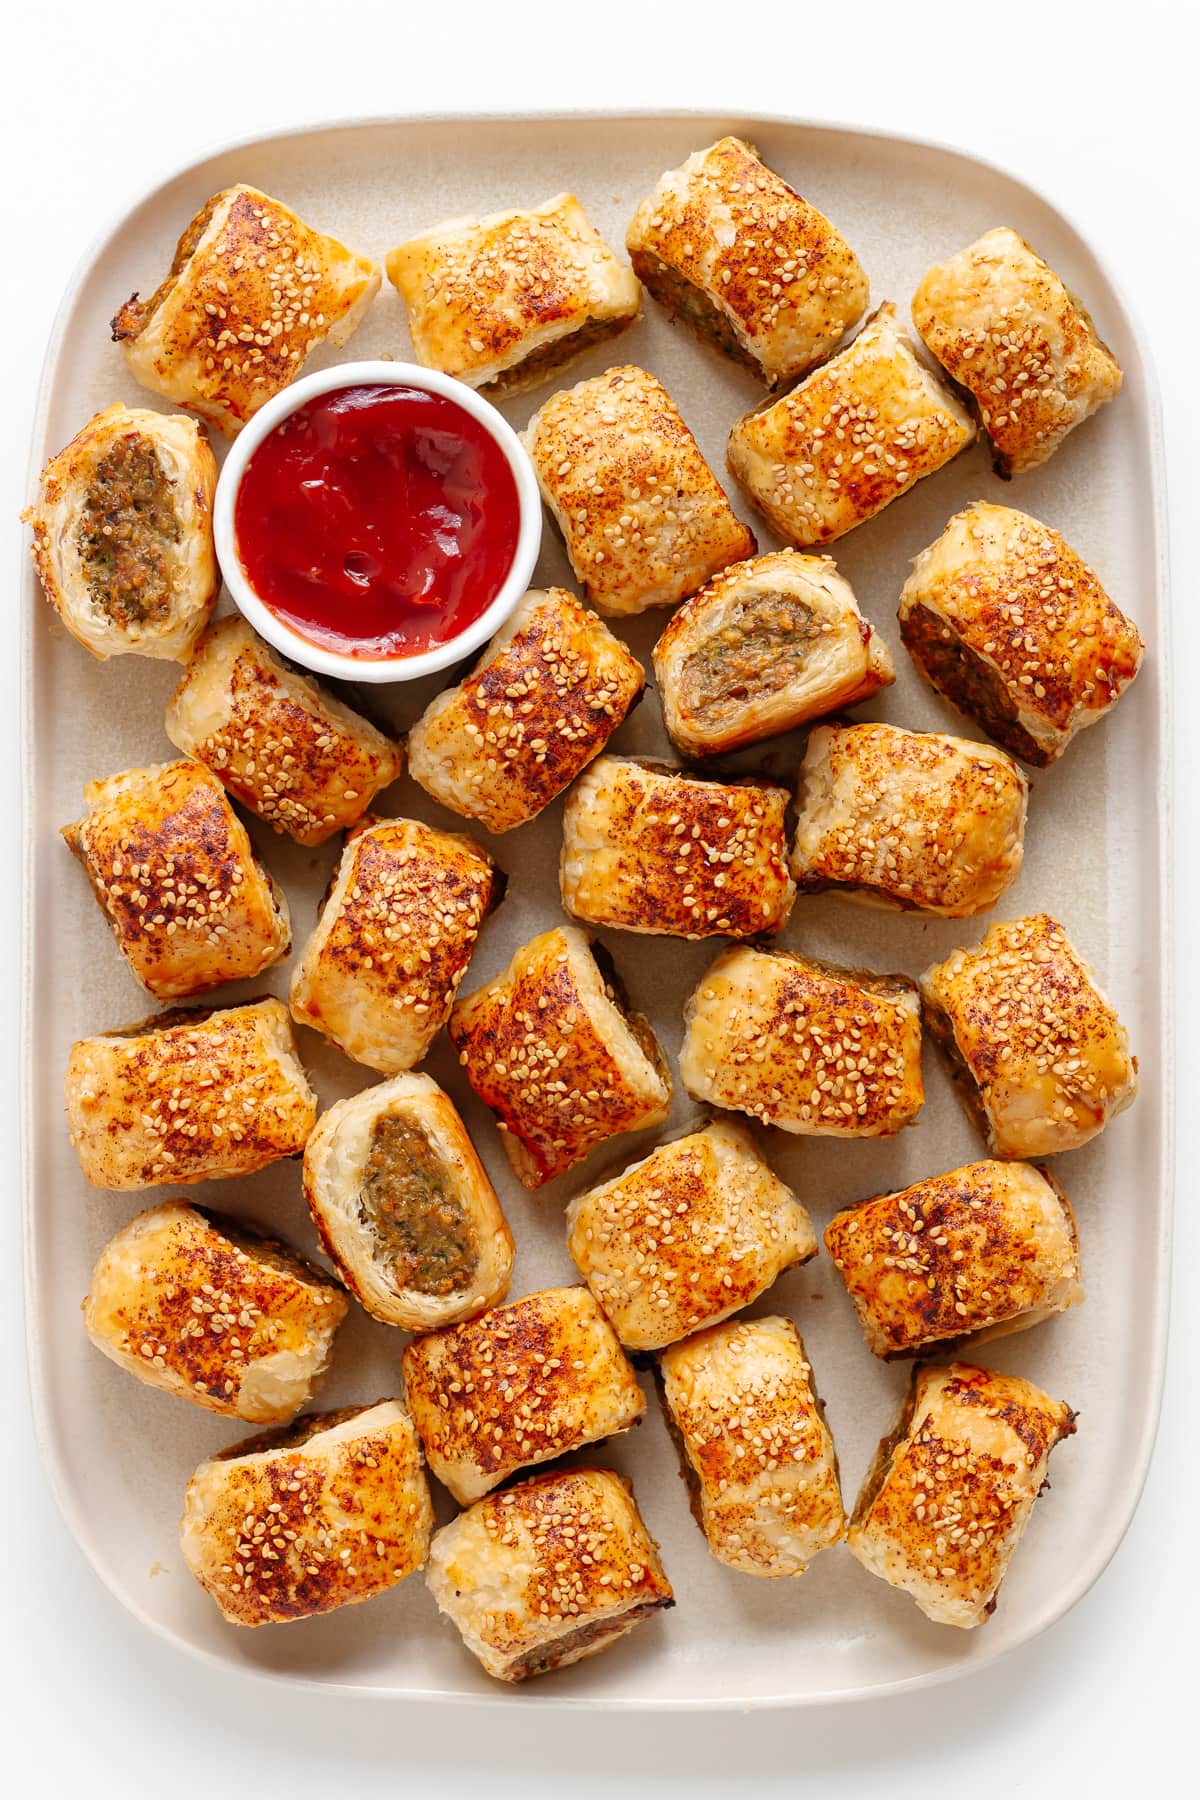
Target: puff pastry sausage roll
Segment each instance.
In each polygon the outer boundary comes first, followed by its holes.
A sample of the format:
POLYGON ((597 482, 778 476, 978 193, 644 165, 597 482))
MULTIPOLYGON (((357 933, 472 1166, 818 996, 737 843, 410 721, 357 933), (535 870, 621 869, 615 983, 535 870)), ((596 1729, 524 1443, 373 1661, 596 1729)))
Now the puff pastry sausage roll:
POLYGON ((106 1244, 94 1269, 82 1312, 90 1341, 117 1365, 145 1383, 212 1411, 256 1423, 286 1422, 309 1398, 327 1366, 334 1335, 349 1308, 346 1296, 333 1280, 283 1245, 241 1223, 175 1200, 138 1214, 106 1244))
POLYGON ((514 829, 538 815, 600 751, 641 696, 645 678, 641 665, 600 619, 563 588, 530 591, 464 681, 436 697, 409 732, 409 773, 438 802, 498 833, 514 829))
POLYGON ((673 605, 731 563, 752 555, 757 545, 751 532, 740 522, 669 395, 655 377, 636 367, 623 365, 552 396, 532 418, 522 438, 535 466, 543 497, 562 532, 571 565, 587 599, 606 615, 632 615, 654 606, 673 605))
POLYGON ((306 846, 315 846, 358 822, 378 792, 399 778, 403 762, 401 746, 279 657, 237 613, 212 623, 194 650, 186 671, 167 708, 164 730, 174 746, 208 766, 234 798, 281 833, 306 846))
POLYGON ((849 245, 829 221, 760 160, 752 146, 736 137, 726 137, 664 174, 634 215, 625 239, 635 272, 656 299, 710 343, 773 383, 793 379, 830 352, 866 312, 869 282, 849 245))
POLYGON ((61 829, 63 838, 82 865, 128 965, 142 986, 159 999, 192 997, 225 982, 251 978, 287 955, 292 945, 287 899, 257 857, 219 782, 201 764, 188 760, 131 770, 88 785, 84 792, 87 814, 61 829))
POLYGON ((1014 230, 1004 227, 992 230, 927 273, 913 298, 912 318, 922 338, 953 378, 970 392, 993 448, 997 470, 1006 476, 1027 471, 1047 459, 1070 432, 1120 391, 1123 375, 1116 358, 1098 336, 1089 314, 1053 271, 1014 230))
POLYGON ((836 1453, 801 1337, 791 1320, 775 1316, 735 1321, 706 1330, 663 1352, 659 1369, 664 1408, 678 1447, 695 1514, 716 1559, 746 1574, 771 1578, 802 1576, 814 1556, 844 1536, 845 1524, 836 1453))
POLYGON ((1137 1060, 1130 1052, 1127 1033, 1090 967, 1070 941, 1062 925, 1046 914, 994 924, 974 950, 959 949, 924 972, 920 984, 925 1022, 935 1043, 943 1050, 965 1103, 979 1122, 993 1156, 1023 1158, 1053 1154, 1085 1143, 1136 1098, 1137 1060))
POLYGON ((563 907, 570 916, 589 924, 695 939, 716 935, 743 937, 780 930, 790 913, 795 891, 788 869, 785 825, 788 791, 762 782, 725 783, 699 779, 666 763, 605 756, 597 759, 574 786, 564 807, 560 883, 563 907))
POLYGON ((610 1138, 664 1122, 669 1111, 672 1088, 667 1062, 647 1021, 629 1008, 615 972, 580 929, 568 926, 545 932, 517 951, 503 973, 456 1005, 449 1021, 450 1036, 473 1089, 496 1116, 509 1162, 522 1185, 534 1190, 566 1171, 610 1138))
POLYGON ((562 193, 532 208, 451 220, 398 246, 386 258, 386 272, 406 306, 416 359, 491 395, 512 394, 546 379, 584 351, 626 329, 638 316, 641 295, 633 271, 619 262, 591 224, 574 194, 562 193))
POLYGON ((248 1627, 293 1621, 365 1601, 389 1590, 425 1563, 434 1518, 419 1445, 411 1421, 397 1400, 384 1400, 372 1405, 304 1416, 289 1428, 247 1440, 199 1464, 187 1487, 180 1542, 187 1567, 230 1623, 248 1627))
POLYGON ((416 1339, 403 1352, 403 1366, 408 1402, 432 1471, 462 1506, 470 1505, 522 1466, 541 1463, 590 1443, 626 1431, 643 1417, 646 1401, 610 1325, 587 1287, 547 1289, 488 1312, 472 1321, 416 1339))
POLYGON ((1036 1324, 1082 1301, 1077 1231, 1070 1203, 1054 1177, 1025 1163, 988 1161, 970 1164, 896 1192, 879 1195, 837 1212, 825 1230, 824 1242, 847 1287, 870 1348, 880 1358, 905 1356, 969 1337, 976 1343, 1036 1324))
POLYGON ((979 1626, 994 1609, 997 1593, 1044 1482, 1051 1450, 1076 1429, 1072 1410, 1025 1380, 958 1363, 944 1367, 918 1366, 896 1429, 881 1443, 856 1505, 846 1540, 853 1555, 875 1575, 910 1594, 925 1615, 935 1622, 965 1628, 979 1626))
POLYGON ((867 699, 895 680, 890 652, 860 612, 852 589, 830 558, 806 556, 785 548, 736 565, 721 573, 680 606, 657 641, 653 657, 666 728, 675 746, 688 757, 720 755, 790 730, 811 719, 867 699))
POLYGON ((736 946, 719 954, 687 1002, 680 1074, 685 1089, 698 1101, 747 1113, 764 1123, 796 1134, 853 1137, 889 1136, 913 1121, 923 1102, 920 1020, 916 986, 907 977, 839 967, 783 951, 736 946))
POLYGON ((640 1517, 629 1482, 613 1472, 593 1467, 540 1474, 478 1502, 434 1535, 426 1579, 441 1612, 449 1618, 487 1673, 512 1684, 572 1663, 605 1649, 643 1620, 675 1603, 656 1545, 640 1517))
POLYGON ((322 1115, 305 1148, 304 1194, 325 1248, 346 1284, 373 1317, 416 1333, 460 1321, 500 1302, 507 1292, 514 1247, 499 1201, 452 1102, 430 1077, 419 1074, 402 1074, 341 1101, 322 1115))
POLYGON ((1022 512, 981 502, 952 517, 941 537, 918 556, 900 597, 899 617, 903 643, 931 685, 1013 755, 1039 768, 1054 763, 1079 729, 1098 722, 1139 672, 1144 648, 1139 632, 1106 593, 1096 575, 1055 530, 1022 512))
POLYGON ((265 402, 298 376, 307 357, 324 343, 339 347, 352 335, 381 283, 378 266, 310 227, 282 203, 243 183, 214 195, 185 228, 166 276, 149 300, 141 301, 136 292, 111 321, 113 340, 121 345, 130 371, 143 385, 198 414, 229 436, 234 435, 265 402))
POLYGON ((281 1158, 301 1154, 316 1118, 316 1099, 299 1060, 286 1009, 278 999, 270 998, 227 1009, 177 1008, 130 1027, 74 1043, 66 1074, 67 1117, 71 1139, 86 1178, 98 1187, 132 1191, 162 1183, 183 1184, 250 1174, 281 1158))
POLYGON ((220 586, 210 517, 218 472, 211 448, 194 420, 114 404, 97 414, 41 472, 37 502, 22 515, 33 531, 33 558, 44 592, 73 636, 100 660, 129 653, 183 661, 211 614, 220 586))
POLYGON ((352 1059, 386 1074, 398 1073, 420 1062, 447 1017, 485 917, 500 897, 499 878, 489 855, 464 836, 441 832, 411 819, 367 821, 350 836, 317 925, 292 976, 289 1001, 293 1018, 319 1031, 352 1059))
POLYGON ((780 537, 799 547, 827 544, 871 518, 923 478, 941 468, 973 440, 975 429, 969 414, 943 381, 926 369, 896 325, 893 305, 881 306, 854 341, 783 396, 735 421, 727 445, 728 467, 738 484, 780 537))
POLYGON ((568 1250, 625 1346, 636 1351, 657 1350, 752 1303, 789 1266, 807 1261, 818 1252, 811 1220, 795 1195, 774 1175, 747 1131, 732 1122, 716 1122, 658 1148, 615 1178, 574 1198, 567 1211, 568 1250))
POLYGON ((969 916, 991 907, 1020 872, 1028 794, 1028 780, 1006 754, 991 746, 936 733, 916 733, 883 723, 817 727, 810 735, 800 773, 792 870, 801 892, 838 891, 861 904, 891 909, 927 911, 947 917, 969 916))

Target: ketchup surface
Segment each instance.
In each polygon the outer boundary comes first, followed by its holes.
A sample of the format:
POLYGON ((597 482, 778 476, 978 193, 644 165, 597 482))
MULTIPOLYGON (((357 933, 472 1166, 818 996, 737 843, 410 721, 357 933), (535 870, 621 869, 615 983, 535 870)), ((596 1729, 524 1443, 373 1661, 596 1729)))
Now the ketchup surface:
POLYGON ((509 572, 519 536, 519 504, 515 480, 500 447, 479 422, 450 399, 405 386, 349 386, 315 397, 281 422, 252 453, 239 484, 234 521, 237 550, 245 575, 263 604, 305 638, 336 653, 369 659, 418 654, 453 637, 478 618, 497 595, 509 572))

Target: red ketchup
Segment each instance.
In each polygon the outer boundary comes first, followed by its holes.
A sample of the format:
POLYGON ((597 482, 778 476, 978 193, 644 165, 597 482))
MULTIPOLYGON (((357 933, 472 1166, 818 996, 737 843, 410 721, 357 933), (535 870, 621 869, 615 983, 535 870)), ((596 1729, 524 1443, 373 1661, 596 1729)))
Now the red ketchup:
POLYGON ((366 385, 341 388, 316 397, 283 420, 251 454, 239 484, 234 517, 237 552, 246 577, 262 603, 303 637, 339 654, 368 659, 416 655, 454 637, 482 615, 505 583, 518 544, 519 504, 515 480, 502 450, 480 422, 449 398, 408 387, 366 385))

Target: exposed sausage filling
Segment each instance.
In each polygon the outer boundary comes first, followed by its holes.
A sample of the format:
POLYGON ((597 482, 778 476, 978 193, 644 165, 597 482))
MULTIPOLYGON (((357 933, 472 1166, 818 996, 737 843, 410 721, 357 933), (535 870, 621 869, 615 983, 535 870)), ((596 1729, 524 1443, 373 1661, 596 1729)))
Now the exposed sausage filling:
POLYGON ((481 387, 481 392, 496 396, 526 382, 530 376, 541 376, 551 373, 586 349, 615 335, 632 322, 626 316, 617 319, 593 321, 559 338, 541 345, 518 363, 502 371, 481 387))
POLYGON ((114 443, 93 469, 77 537, 77 549, 91 596, 113 623, 123 627, 162 620, 172 602, 174 550, 182 533, 171 482, 151 441, 133 432, 114 443))
POLYGON ((651 252, 641 251, 632 256, 634 271, 653 296, 670 312, 690 325, 701 338, 756 373, 761 373, 758 362, 742 341, 728 319, 703 290, 693 284, 651 252))
POLYGON ((901 635, 907 649, 924 671, 932 685, 964 713, 974 718, 1003 749, 1036 767, 1046 767, 1053 759, 1018 721, 1018 705, 995 667, 949 630, 942 619, 928 608, 917 604, 901 620, 901 635))
POLYGON ((379 1259, 391 1265, 397 1285, 435 1297, 446 1297, 468 1285, 478 1265, 478 1249, 471 1223, 442 1162, 426 1136, 399 1115, 384 1115, 376 1121, 358 1195, 360 1217, 375 1237, 379 1259))
POLYGON ((724 622, 687 660, 681 672, 680 703, 693 718, 716 725, 733 712, 740 712, 749 701, 769 698, 785 690, 801 674, 806 651, 821 635, 821 626, 812 609, 796 599, 779 595, 764 595, 738 604, 724 622))
POLYGON ((622 1635, 635 1624, 670 1602, 656 1600, 641 1603, 614 1617, 596 1620, 580 1625, 558 1637, 550 1645, 530 1651, 513 1664, 509 1673, 509 1679, 519 1680, 555 1669, 570 1660, 576 1660, 586 1651, 596 1649, 613 1638, 622 1635))

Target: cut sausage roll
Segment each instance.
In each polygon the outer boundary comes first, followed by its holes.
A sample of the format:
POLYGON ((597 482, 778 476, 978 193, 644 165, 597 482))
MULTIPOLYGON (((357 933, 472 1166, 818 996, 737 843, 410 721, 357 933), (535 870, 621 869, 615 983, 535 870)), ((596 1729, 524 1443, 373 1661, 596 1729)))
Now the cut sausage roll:
POLYGON ((1077 731, 1100 720, 1138 673, 1145 647, 1137 629, 1108 596, 1095 574, 1055 530, 1014 509, 979 502, 952 518, 941 537, 918 556, 900 597, 899 616, 903 642, 929 684, 1012 754, 1037 767, 1047 767, 1060 756, 1077 731))
POLYGON ((532 208, 450 220, 398 246, 386 257, 386 272, 404 302, 417 361, 494 396, 513 394, 546 379, 584 351, 626 329, 639 315, 640 293, 635 274, 612 254, 573 193, 562 193, 532 208))
POLYGON ((1044 462, 1073 429, 1119 392, 1123 378, 1119 362, 1098 336, 1089 314, 1053 271, 1014 230, 1004 227, 992 230, 927 273, 914 296, 911 316, 923 340, 954 379, 970 392, 992 444, 997 471, 1004 475, 1019 474, 1044 462))
POLYGON ((567 1210, 568 1250, 624 1345, 634 1351, 657 1350, 752 1303, 787 1268, 817 1254, 817 1241, 807 1212, 792 1191, 776 1178, 747 1131, 732 1122, 716 1122, 660 1147, 615 1178, 574 1198, 567 1210))
POLYGON ((771 1578, 800 1576, 818 1553, 843 1538, 845 1525, 836 1453, 801 1337, 791 1320, 778 1316, 734 1321, 703 1331, 663 1352, 658 1366, 664 1409, 677 1446, 694 1513, 715 1558, 748 1575, 771 1578))
POLYGON ((378 266, 310 227, 282 203, 243 183, 212 196, 184 230, 165 278, 147 302, 134 293, 112 320, 112 339, 121 345, 132 375, 145 386, 201 416, 227 435, 235 435, 264 403, 299 375, 307 357, 324 343, 339 347, 352 335, 381 283, 378 266))
POLYGON ((566 913, 584 923, 693 939, 717 935, 743 937, 780 930, 790 913, 795 891, 788 869, 785 825, 788 791, 755 780, 733 784, 702 780, 664 763, 605 756, 597 759, 574 786, 564 808, 559 890, 566 913))
POLYGON ((1025 1163, 988 1161, 970 1164, 896 1192, 879 1195, 838 1212, 825 1230, 824 1242, 847 1287, 871 1351, 883 1358, 910 1356, 929 1347, 940 1349, 969 1337, 975 1343, 1032 1326, 1082 1302, 1077 1231, 1071 1205, 1053 1177, 1025 1163))
POLYGON ((566 926, 543 933, 517 951, 503 973, 453 1007, 449 1034, 474 1091, 495 1115, 509 1161, 521 1185, 534 1190, 566 1171, 610 1138, 664 1122, 669 1111, 672 1088, 667 1062, 647 1021, 629 1008, 615 972, 581 929, 566 926))
POLYGON ((849 1137, 889 1136, 911 1123, 923 1104, 920 1019, 916 985, 905 976, 842 968, 783 951, 736 946, 719 954, 687 1002, 679 1075, 687 1092, 700 1102, 741 1111, 793 1134, 849 1137))
POLYGON ((226 982, 251 978, 288 955, 292 944, 287 899, 257 857, 219 782, 199 763, 187 760, 131 770, 88 785, 84 792, 88 813, 62 828, 62 836, 83 867, 130 970, 145 989, 160 1000, 192 997, 226 982))
POLYGON ((236 613, 213 623, 194 650, 186 671, 167 708, 164 730, 174 746, 208 766, 234 798, 282 834, 305 846, 315 846, 358 822, 378 792, 399 778, 403 763, 402 747, 281 658, 236 613))
POLYGON ((373 1318, 416 1332, 426 1331, 474 1316, 505 1298, 513 1259, 513 1242, 497 1197, 452 1102, 431 1078, 420 1074, 404 1074, 336 1103, 321 1116, 304 1154, 304 1194, 322 1241, 343 1280, 373 1318))
POLYGON ((488 1674, 513 1684, 596 1654, 658 1611, 675 1605, 656 1543, 641 1520, 629 1482, 607 1469, 579 1468, 537 1475, 476 1503, 433 1536, 426 1579, 441 1612, 455 1625, 467 1647, 488 1674))
POLYGON ((666 729, 680 752, 693 758, 719 755, 790 730, 814 718, 868 699, 895 679, 891 653, 860 612, 853 591, 830 558, 805 556, 785 548, 736 565, 722 572, 678 609, 658 640, 653 655, 666 729))
POLYGON ((1063 926, 1046 914, 994 924, 974 950, 956 949, 946 960, 927 969, 920 979, 924 1016, 930 1035, 946 1056, 964 1102, 980 1124, 991 1155, 1007 1158, 1046 1156, 1083 1145, 1132 1102, 1137 1092, 1137 1059, 1131 1054, 1127 1032, 1088 964, 1071 943, 1063 926))
POLYGON ((852 1554, 872 1573, 910 1595, 933 1622, 971 1629, 983 1623, 995 1607, 997 1592, 1043 1485, 1051 1450, 1075 1430, 1075 1413, 1026 1380, 959 1363, 943 1367, 917 1366, 897 1427, 880 1445, 857 1502, 846 1539, 852 1554))
POLYGON ((610 1325, 586 1286, 543 1290, 470 1321, 414 1340, 402 1354, 408 1404, 423 1442, 430 1469, 462 1506, 470 1505, 521 1467, 537 1464, 624 1431, 640 1421, 645 1409, 645 1397, 610 1325))
POLYGON ((565 589, 531 590, 463 682, 437 696, 409 732, 409 773, 439 803, 498 834, 527 823, 564 790, 606 743, 641 696, 645 677, 639 662, 599 619, 565 589))
POLYGON ((388 1075, 419 1064, 449 1014, 459 984, 470 961, 482 922, 501 895, 500 879, 489 855, 464 836, 444 833, 411 819, 367 820, 350 835, 316 928, 293 973, 288 1001, 294 1019, 321 1032, 350 1058, 388 1075))
POLYGON ((162 1183, 181 1184, 248 1175, 281 1158, 300 1155, 316 1120, 316 1099, 298 1057, 287 1011, 272 997, 229 1009, 177 1008, 127 1028, 74 1043, 65 1076, 69 1133, 85 1177, 97 1187, 133 1191, 162 1183))
POLYGON ((201 428, 193 420, 112 404, 97 415, 42 470, 37 501, 21 516, 33 529, 33 559, 43 589, 69 632, 100 660, 129 653, 183 661, 212 613, 221 583, 213 545, 212 506, 217 477, 215 458, 201 428))
POLYGON ((869 282, 849 245, 828 220, 761 161, 751 145, 735 137, 726 137, 664 174, 634 215, 625 238, 635 272, 654 297, 704 339, 772 383, 793 379, 829 353, 866 310, 869 282))
POLYGON ((811 733, 800 772, 792 871, 802 894, 833 889, 859 904, 894 910, 933 912, 945 917, 966 917, 991 908, 1020 872, 1029 783, 1007 754, 991 746, 936 733, 917 733, 883 723, 818 727, 811 733))
POLYGON ((535 467, 544 500, 562 531, 571 565, 587 599, 604 614, 621 616, 676 603, 725 567, 755 553, 755 538, 737 517, 672 400, 657 379, 640 368, 623 365, 552 396, 532 418, 522 438, 535 467))
POLYGON ((923 478, 941 468, 971 442, 976 432, 969 414, 945 383, 924 366, 896 325, 893 305, 882 305, 854 341, 783 396, 767 403, 735 422, 728 440, 728 466, 736 481, 782 539, 799 547, 827 544, 871 518, 923 478))
POLYGON ((172 1200, 138 1215, 106 1244, 94 1268, 82 1312, 90 1341, 117 1365, 141 1381, 211 1411, 255 1423, 284 1423, 306 1403, 327 1367, 334 1335, 347 1313, 348 1298, 331 1278, 279 1242, 240 1222, 172 1200))
POLYGON ((180 1544, 186 1565, 229 1623, 248 1627, 289 1622, 365 1601, 392 1588, 425 1563, 434 1517, 416 1433, 400 1402, 385 1400, 371 1405, 303 1416, 290 1427, 247 1440, 201 1463, 187 1485, 180 1544))

